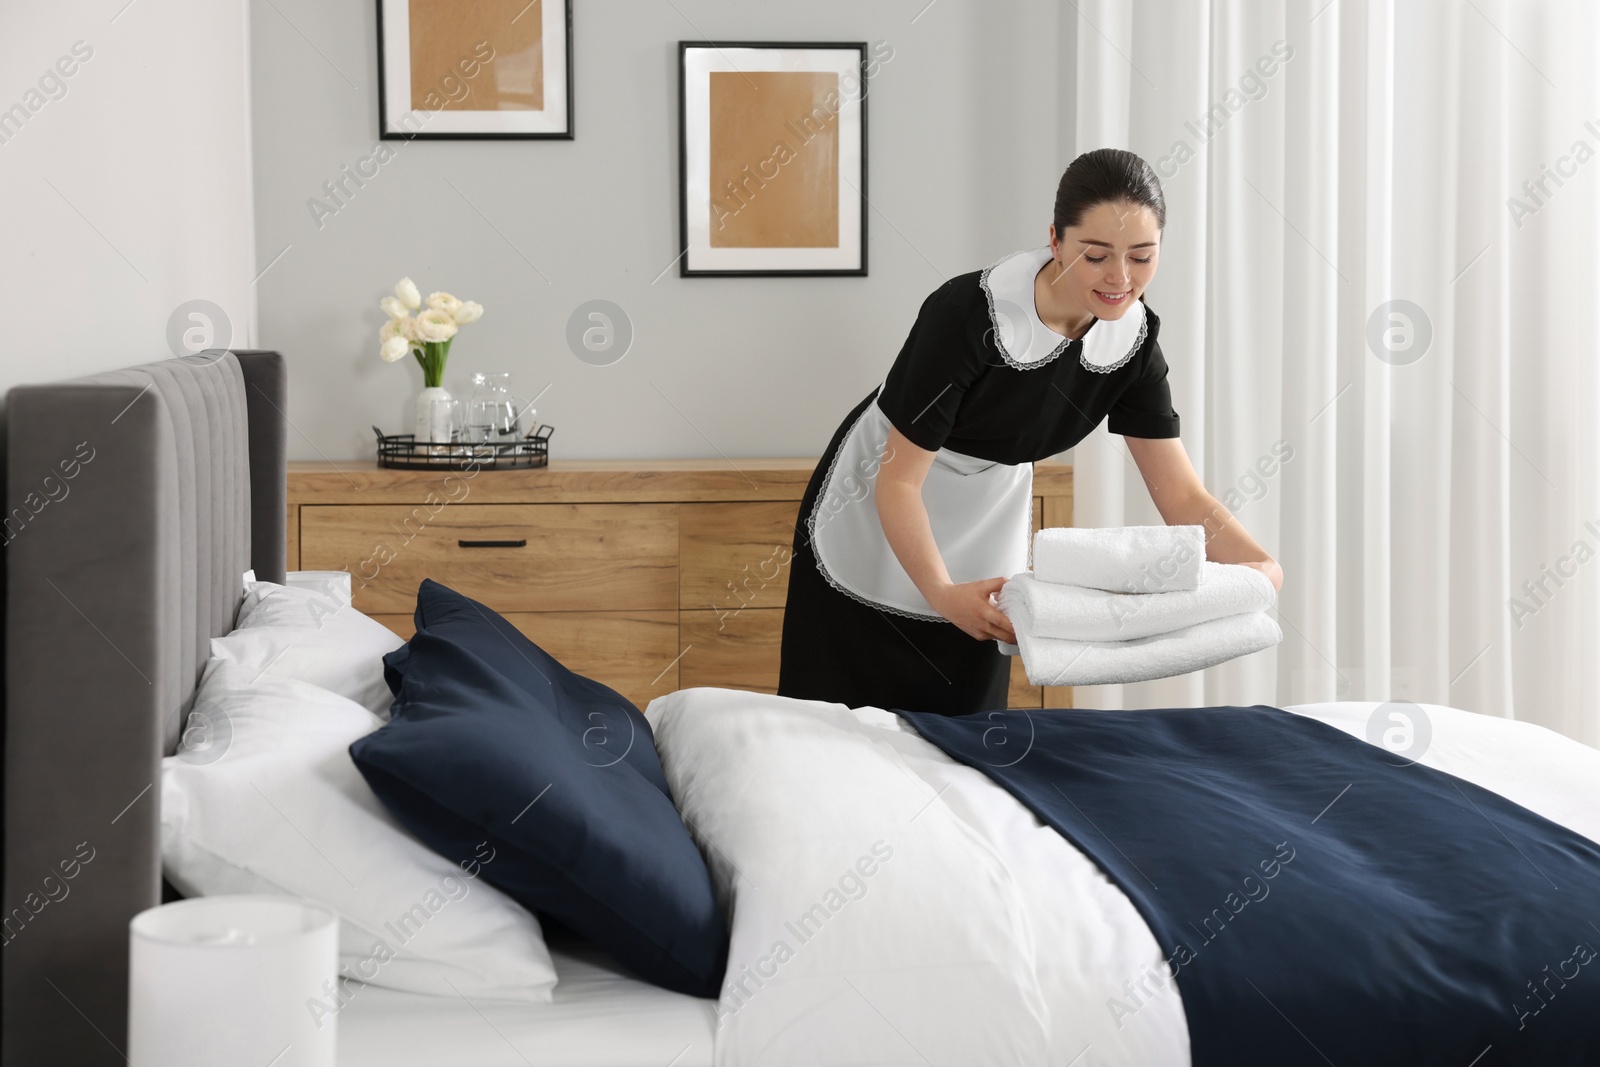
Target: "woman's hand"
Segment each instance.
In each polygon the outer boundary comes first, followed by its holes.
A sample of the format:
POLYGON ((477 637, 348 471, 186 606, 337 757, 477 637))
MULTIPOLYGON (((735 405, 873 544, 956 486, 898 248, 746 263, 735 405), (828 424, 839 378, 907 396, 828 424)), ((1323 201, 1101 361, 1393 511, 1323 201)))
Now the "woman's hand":
POLYGON ((1017 642, 1010 620, 990 600, 990 594, 997 594, 1006 581, 1004 577, 960 584, 946 584, 938 588, 928 602, 939 614, 976 640, 998 640, 1013 644, 1017 642))
POLYGON ((952 583, 935 541, 920 491, 936 453, 915 446, 891 425, 884 456, 876 476, 875 503, 884 534, 901 566, 937 613, 977 640, 996 639, 1015 644, 1015 635, 1008 618, 988 599, 1006 583, 1004 577, 960 584, 952 583))

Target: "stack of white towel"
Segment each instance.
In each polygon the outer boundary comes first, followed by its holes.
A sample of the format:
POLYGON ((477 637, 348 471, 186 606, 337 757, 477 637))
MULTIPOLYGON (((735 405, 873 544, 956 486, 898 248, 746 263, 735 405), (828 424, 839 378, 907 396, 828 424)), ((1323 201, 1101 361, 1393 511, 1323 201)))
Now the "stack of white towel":
POLYGON ((1053 686, 1119 683, 1162 678, 1187 673, 1275 645, 1283 638, 1280 628, 1265 612, 1276 604, 1272 582, 1255 568, 1207 562, 1203 527, 1196 525, 1093 529, 1049 528, 1035 534, 1032 572, 1017 575, 1003 586, 998 603, 1012 623, 1019 644, 1000 646, 1008 654, 1021 654, 1031 684, 1053 686))

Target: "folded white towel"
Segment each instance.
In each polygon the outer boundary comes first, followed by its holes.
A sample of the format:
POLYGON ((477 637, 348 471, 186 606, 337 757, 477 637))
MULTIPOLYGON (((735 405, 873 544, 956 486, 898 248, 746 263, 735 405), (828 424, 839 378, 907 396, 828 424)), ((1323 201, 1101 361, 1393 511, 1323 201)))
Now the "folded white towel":
POLYGON ((1035 636, 1080 641, 1110 641, 1131 640, 1166 633, 1227 616, 1269 609, 1275 604, 1275 590, 1269 578, 1252 567, 1204 561, 1198 589, 1142 594, 1119 593, 1042 581, 1027 572, 1015 576, 1002 587, 999 607, 1009 615, 1016 603, 1025 604, 1035 636))
MULTIPOLYGON (((1283 634, 1275 621, 1262 612, 1250 612, 1217 619, 1156 636, 1126 641, 1083 642, 1039 637, 1033 632, 1026 606, 1017 601, 1010 616, 1018 639, 1019 650, 1031 685, 1066 686, 1135 682, 1181 675, 1264 649, 1280 642, 1283 634)), ((1003 653, 1014 647, 999 643, 1003 653)))
POLYGON ((1034 534, 1033 575, 1041 581, 1127 593, 1156 593, 1197 589, 1202 580, 1201 564, 1205 561, 1205 529, 1199 525, 1179 526, 1143 526, 1100 528, 1045 528, 1034 534))

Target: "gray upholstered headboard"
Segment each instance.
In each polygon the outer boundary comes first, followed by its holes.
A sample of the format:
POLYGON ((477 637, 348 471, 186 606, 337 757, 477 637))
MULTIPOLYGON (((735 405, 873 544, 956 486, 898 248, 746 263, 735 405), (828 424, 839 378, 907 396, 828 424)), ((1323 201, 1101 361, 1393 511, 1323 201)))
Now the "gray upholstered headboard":
POLYGON ((120 1065, 126 1045, 128 919, 160 901, 159 760, 173 751, 206 658, 208 639, 230 630, 248 567, 264 580, 282 581, 285 568, 285 365, 276 351, 211 352, 59 383, 16 387, 7 396, 5 513, 0 523, 5 558, 3 892, 0 910, 0 1062, 23 1064, 120 1065))

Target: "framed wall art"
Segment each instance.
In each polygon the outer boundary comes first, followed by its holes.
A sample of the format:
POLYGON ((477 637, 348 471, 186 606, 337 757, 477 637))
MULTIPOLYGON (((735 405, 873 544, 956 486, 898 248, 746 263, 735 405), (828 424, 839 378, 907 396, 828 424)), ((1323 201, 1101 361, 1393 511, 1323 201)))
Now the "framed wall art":
POLYGON ((378 0, 379 125, 382 140, 445 139, 573 139, 572 0, 482 0, 468 5, 455 0, 378 0))
POLYGON ((681 276, 820 275, 866 275, 866 149, 867 45, 863 43, 720 43, 680 41, 680 272, 681 276))

